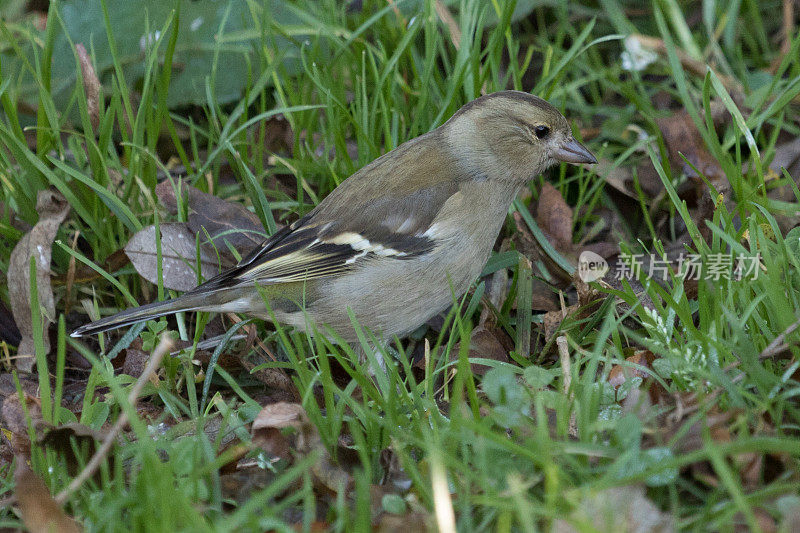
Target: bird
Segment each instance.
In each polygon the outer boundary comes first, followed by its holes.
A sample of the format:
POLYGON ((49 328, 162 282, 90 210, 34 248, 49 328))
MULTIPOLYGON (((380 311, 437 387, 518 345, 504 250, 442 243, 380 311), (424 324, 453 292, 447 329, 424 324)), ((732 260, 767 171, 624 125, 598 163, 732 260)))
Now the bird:
POLYGON ((483 270, 515 196, 534 178, 557 163, 596 164, 596 157, 574 138, 567 119, 550 102, 526 92, 506 90, 484 95, 465 104, 439 127, 406 142, 369 163, 343 181, 309 213, 270 236, 235 265, 178 297, 131 308, 79 327, 71 335, 79 337, 122 327, 183 311, 234 312, 285 324, 310 334, 328 327, 346 343, 359 342, 350 312, 360 326, 387 342, 408 335, 465 293, 483 270))

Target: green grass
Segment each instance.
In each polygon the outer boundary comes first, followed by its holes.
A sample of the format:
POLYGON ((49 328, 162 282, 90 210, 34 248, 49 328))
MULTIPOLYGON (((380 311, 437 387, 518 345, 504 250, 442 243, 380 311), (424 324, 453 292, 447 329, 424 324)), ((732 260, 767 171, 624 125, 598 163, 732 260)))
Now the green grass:
MULTIPOLYGON (((371 508, 381 506, 370 489, 386 475, 382 452, 390 449, 411 485, 402 495, 406 509, 436 515, 435 473, 445 471, 458 530, 538 531, 572 514, 590 494, 636 483, 645 484, 648 497, 682 529, 731 530, 736 523, 756 528, 760 512, 780 523, 787 501, 800 490, 797 332, 786 336, 787 349, 777 358, 759 355, 800 317, 800 260, 797 229, 786 232, 777 218, 798 211, 797 175, 766 179, 779 135, 799 136, 800 36, 795 35, 774 76, 765 71, 778 54, 779 2, 656 2, 643 14, 617 0, 571 5, 541 5, 520 21, 510 21, 514 5, 501 2, 451 2, 462 36, 457 50, 431 2, 365 2, 362 11, 347 13, 342 2, 329 1, 289 3, 296 25, 281 25, 259 3, 248 3, 248 31, 216 40, 215 49, 247 43, 255 59, 242 100, 219 106, 213 90, 226 65, 212 63, 205 105, 190 110, 166 108, 172 55, 181 45, 176 19, 190 16, 187 4, 161 25, 160 36, 142 56, 142 83, 124 77, 123 60, 111 45, 114 63, 104 78, 105 99, 95 136, 81 83, 64 99, 53 98, 49 61, 60 20, 52 14, 43 33, 24 23, 3 23, 0 134, 0 201, 26 223, 36 223, 36 192, 50 185, 62 192, 73 208, 53 248, 53 272, 66 273, 71 257, 98 268, 140 228, 167 220, 154 195, 165 138, 195 187, 249 206, 268 231, 307 212, 352 172, 392 148, 443 123, 460 106, 483 93, 511 87, 539 94, 560 108, 574 125, 598 130, 586 143, 600 157, 633 170, 641 160, 652 162, 666 190, 655 204, 641 192, 637 210, 624 211, 594 170, 563 166, 530 184, 532 196, 515 204, 522 209, 535 200, 543 180, 553 183, 574 208, 573 228, 581 232, 599 222, 601 208, 618 212, 624 221, 616 238, 636 254, 665 249, 655 223, 688 228, 691 250, 707 259, 716 253, 759 254, 765 267, 756 280, 699 283, 697 296, 688 295, 680 278, 643 286, 656 309, 648 312, 631 286, 608 292, 631 306, 617 307, 610 296, 589 318, 568 320, 562 327, 571 355, 570 376, 565 376, 553 351, 528 358, 522 349, 481 378, 470 373, 467 344, 482 306, 483 281, 456 306, 442 335, 427 333, 431 352, 418 372, 405 355, 375 354, 388 360, 387 373, 369 377, 370 362, 320 336, 311 338, 259 322, 259 336, 281 359, 271 365, 289 369, 310 420, 332 460, 352 476, 352 486, 321 497, 316 470, 322 448, 293 462, 270 464, 246 499, 233 502, 219 470, 231 457, 222 444, 232 437, 249 442, 249 424, 259 411, 262 389, 245 371, 238 375, 193 364, 202 332, 179 318, 179 336, 193 345, 164 361, 158 385, 147 385, 142 398, 161 410, 155 421, 138 416, 126 398, 133 379, 116 371, 106 357, 133 340, 105 335, 99 351, 66 336, 66 322, 85 320, 81 299, 104 315, 167 291, 144 282, 130 266, 73 290, 56 285, 58 341, 51 357, 36 353, 54 377, 55 402, 47 409, 55 424, 75 419, 97 429, 128 411, 131 429, 96 476, 71 497, 64 508, 91 530, 288 530, 298 519, 303 530, 319 519, 338 531, 369 530, 371 508), (681 169, 671 168, 656 120, 671 113, 653 106, 659 92, 688 111, 709 151, 728 177, 731 189, 707 220, 698 220, 680 197, 681 169), (655 383, 667 390, 662 397, 698 395, 698 408, 669 431, 621 402, 641 381, 631 380, 616 393, 607 380, 612 367, 643 346, 657 356, 655 383), (663 38, 667 53, 642 73, 621 70, 621 39, 632 32, 663 38), (263 123, 282 113, 293 129, 293 156, 279 155, 269 166, 263 123), (60 406, 65 371, 87 383, 79 416, 60 406), (743 482, 746 454, 756 454, 770 465, 754 486, 743 482), (734 118, 719 136, 707 119, 712 101, 720 101, 734 118), (297 44, 299 70, 289 70, 274 42, 279 36, 297 44), (88 374, 63 369, 65 350, 79 351, 92 363, 88 374), (718 69, 703 76, 684 70, 676 48, 718 69), (705 425, 717 412, 730 413, 724 440, 705 425), (791 202, 773 200, 768 191, 791 183, 796 196, 791 202), (295 176, 295 196, 274 186, 276 175, 295 176), (35 112, 18 105, 33 79, 35 112), (738 81, 744 93, 731 97, 719 74, 738 81), (699 429, 695 445, 687 451, 680 445, 694 424, 699 429), (631 124, 645 132, 651 145, 632 136, 631 124), (73 316, 64 316, 64 298, 71 298, 73 316), (75 231, 81 236, 77 251, 70 248, 75 231), (211 436, 199 428, 219 427, 211 436)), ((524 290, 544 267, 520 268, 514 254, 498 253, 487 270, 509 267, 513 285, 496 321, 520 347, 543 345, 524 290)), ((71 481, 64 459, 53 450, 34 445, 31 464, 55 494, 71 481)), ((5 210, 0 221, 0 270, 7 271, 11 250, 23 233, 5 210)), ((0 498, 13 494, 13 464, 0 465, 0 498)), ((0 526, 19 527, 20 520, 8 509, 0 511, 0 526)), ((241 343, 221 346, 214 356, 241 349, 241 343)), ((151 325, 141 335, 152 345, 157 328, 151 325)), ((51 390, 40 366, 41 392, 51 390)), ((674 414, 674 402, 654 407, 674 414)), ((550 247, 555 263, 567 261, 550 247)))

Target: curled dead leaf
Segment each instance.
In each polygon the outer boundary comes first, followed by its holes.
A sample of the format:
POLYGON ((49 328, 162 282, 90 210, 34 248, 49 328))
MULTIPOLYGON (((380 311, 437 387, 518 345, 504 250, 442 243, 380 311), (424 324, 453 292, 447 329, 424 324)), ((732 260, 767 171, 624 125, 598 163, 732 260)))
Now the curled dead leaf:
MULTIPOLYGON (((508 363, 509 361, 507 349, 498 337, 505 334, 492 327, 488 327, 483 325, 478 325, 472 332, 470 339, 469 354, 469 358, 479 358, 493 360, 508 363)), ((492 367, 489 366, 471 362, 470 367, 472 373, 479 376, 485 375, 492 367)), ((454 355, 458 353, 458 347, 453 350, 454 355)))
POLYGON ((96 135, 100 125, 100 95, 101 85, 94 68, 91 58, 82 43, 77 43, 76 48, 81 70, 84 89, 87 102, 87 108, 90 121, 96 135))
POLYGON ((291 460, 291 450, 295 450, 301 453, 306 453, 312 449, 315 444, 319 442, 319 436, 309 421, 305 411, 299 403, 278 402, 263 407, 252 423, 251 432, 254 444, 258 445, 268 453, 285 460, 291 460), (283 431, 288 429, 295 430, 290 436, 283 431))
POLYGON ((34 258, 36 269, 36 278, 39 306, 42 311, 41 323, 45 353, 49 352, 49 326, 55 317, 55 304, 50 279, 50 268, 52 244, 59 227, 65 219, 70 209, 68 202, 58 191, 44 190, 37 195, 37 211, 39 215, 39 221, 30 231, 24 235, 11 253, 7 278, 11 310, 21 334, 21 339, 18 350, 17 368, 28 373, 33 369, 34 357, 33 327, 30 300, 30 260, 34 258))
MULTIPOLYGON (((182 223, 167 223, 160 225, 162 258, 162 279, 166 288, 182 291, 188 291, 198 286, 195 269, 197 254, 195 235, 182 223)), ((139 274, 152 283, 158 283, 158 258, 157 254, 155 226, 148 226, 135 234, 124 248, 125 252, 139 274)), ((216 257, 201 247, 200 256, 201 275, 206 279, 213 277, 219 272, 219 263, 216 257)))
POLYGON ((567 249, 572 245, 572 227, 573 213, 572 208, 568 205, 559 191, 551 183, 545 182, 541 189, 537 209, 536 220, 540 227, 545 233, 551 243, 560 251, 567 249))
MULTIPOLYGON (((181 195, 188 207, 188 214, 186 227, 193 236, 199 234, 202 250, 216 257, 216 249, 229 265, 234 263, 234 257, 229 250, 228 245, 236 249, 240 255, 244 255, 264 240, 266 236, 263 226, 257 216, 241 204, 225 200, 204 192, 187 184, 182 184, 181 195)), ((165 181, 156 186, 156 194, 163 205, 174 215, 178 210, 178 199, 176 195, 176 188, 171 181, 165 181)))
POLYGON ((263 407, 252 424, 251 431, 254 443, 271 455, 287 460, 292 460, 292 450, 301 456, 316 452, 317 460, 311 467, 315 482, 327 490, 337 493, 341 490, 347 490, 353 483, 352 476, 342 468, 334 463, 326 448, 323 444, 315 426, 311 424, 302 405, 288 402, 278 402, 263 407), (286 430, 294 430, 288 434, 286 430))
POLYGON ((15 495, 23 521, 27 529, 33 533, 77 533, 83 530, 71 517, 67 516, 52 496, 44 482, 28 466, 25 458, 17 457, 17 463, 14 475, 15 483, 15 495))
MULTIPOLYGON (((727 181, 726 175, 718 162, 707 149, 706 144, 691 117, 687 111, 681 110, 669 116, 657 119, 656 122, 660 130, 669 155, 669 161, 674 171, 681 171, 691 178, 700 178, 694 168, 713 183, 727 181), (691 165, 687 164, 687 160, 691 165)), ((727 116, 727 112, 723 105, 711 104, 712 119, 716 125, 721 125, 727 116)))

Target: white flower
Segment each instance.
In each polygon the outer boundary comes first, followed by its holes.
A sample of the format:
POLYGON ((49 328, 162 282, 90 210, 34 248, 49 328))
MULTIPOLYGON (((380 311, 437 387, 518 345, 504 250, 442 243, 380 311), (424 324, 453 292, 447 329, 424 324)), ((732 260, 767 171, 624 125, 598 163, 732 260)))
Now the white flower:
POLYGON ((659 57, 655 52, 643 47, 640 40, 634 36, 628 36, 624 41, 625 50, 621 54, 622 68, 629 71, 642 71, 659 57))

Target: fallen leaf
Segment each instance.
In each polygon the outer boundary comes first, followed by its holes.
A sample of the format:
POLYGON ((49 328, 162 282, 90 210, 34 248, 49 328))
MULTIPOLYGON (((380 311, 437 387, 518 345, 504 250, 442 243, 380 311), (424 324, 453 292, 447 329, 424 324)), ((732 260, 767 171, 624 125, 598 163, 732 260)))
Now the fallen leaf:
POLYGON ((51 248, 59 227, 66 217, 70 208, 66 200, 58 191, 44 190, 37 194, 37 211, 40 219, 30 232, 25 234, 11 253, 7 278, 10 304, 13 315, 21 334, 21 339, 18 350, 17 368, 26 372, 31 372, 34 362, 34 350, 32 317, 30 303, 30 265, 31 257, 35 257, 36 271, 36 278, 39 306, 43 310, 41 322, 45 353, 49 353, 49 326, 55 316, 55 303, 50 281, 51 248))
POLYGON ((270 389, 277 391, 275 394, 285 400, 300 401, 300 394, 295 384, 289 376, 283 369, 277 368, 255 368, 261 365, 255 363, 245 358, 239 358, 239 363, 257 379, 270 389))
POLYGON ((88 115, 93 129, 96 135, 100 124, 100 93, 101 85, 94 68, 91 58, 82 43, 78 43, 75 45, 81 69, 82 78, 87 104, 88 115))
POLYGON ((478 322, 481 326, 489 321, 494 322, 494 314, 491 308, 500 309, 503 301, 507 297, 508 285, 508 270, 504 268, 498 270, 486 279, 486 291, 484 295, 484 305, 478 322))
MULTIPOLYGON (((499 340, 498 335, 504 334, 492 327, 488 327, 483 325, 478 325, 471 333, 468 357, 488 359, 507 363, 509 362, 508 351, 501 341, 499 340)), ((485 375, 492 367, 485 365, 471 362, 470 367, 472 373, 479 376, 485 375)), ((458 355, 458 348, 454 348, 453 353, 458 355)))
MULTIPOLYGON (((660 130, 669 155, 669 160, 674 172, 683 172, 689 177, 695 179, 699 178, 693 167, 712 182, 721 182, 727 179, 718 161, 708 152, 705 142, 688 112, 684 110, 680 110, 667 117, 657 119, 656 123, 660 130), (686 163, 687 160, 691 166, 686 163)), ((723 106, 712 103, 711 110, 714 123, 720 125, 726 118, 727 112, 723 106)))
MULTIPOLYGON (((657 171, 648 158, 640 161, 635 170, 639 186, 646 197, 655 198, 659 196, 664 190, 663 183, 657 171)), ((685 163, 675 151, 682 165, 677 168, 684 168, 685 163)), ((634 193, 638 200, 638 191, 634 193)))
POLYGON ((800 136, 790 141, 775 146, 775 154, 773 159, 769 166, 771 170, 777 174, 781 173, 782 169, 786 169, 789 175, 793 177, 796 181, 800 179, 800 136))
POLYGON ((578 311, 580 306, 576 304, 566 307, 563 311, 560 309, 552 311, 549 311, 543 315, 542 322, 542 328, 545 340, 548 343, 559 330, 561 324, 566 317, 578 311))
POLYGON ((80 423, 72 422, 65 423, 51 429, 47 430, 39 440, 40 444, 58 449, 68 446, 68 439, 73 437, 80 439, 89 439, 102 442, 105 437, 105 433, 80 423))
MULTIPOLYGON (((611 242, 573 243, 572 225, 573 210, 566 202, 559 191, 546 182, 541 191, 536 212, 536 222, 547 240, 558 253, 572 265, 578 265, 580 255, 584 250, 599 254, 604 260, 619 252, 618 244, 611 242)), ((551 273, 562 281, 560 287, 565 287, 571 281, 570 274, 554 261, 533 235, 519 212, 513 214, 517 230, 512 240, 519 251, 533 263, 542 261, 551 273)), ((538 293, 547 295, 547 291, 534 291, 534 296, 538 293)), ((596 235, 586 235, 586 240, 592 240, 596 235)))
POLYGON ((788 500, 781 510, 782 512, 782 517, 779 531, 792 532, 800 531, 800 502, 799 504, 795 498, 789 497, 785 499, 788 500))
POLYGON ((16 456, 30 457, 31 443, 28 432, 28 417, 30 418, 31 424, 35 431, 42 429, 45 425, 42 415, 40 402, 39 398, 24 392, 25 408, 21 403, 16 389, 4 398, 2 406, 2 425, 10 434, 10 443, 16 456))
POLYGON ((257 462, 252 460, 244 462, 242 460, 234 472, 223 473, 219 476, 220 490, 224 500, 234 502, 240 507, 252 499, 253 495, 261 491, 275 481, 276 475, 270 470, 259 466, 257 462))
MULTIPOLYGON (((800 183, 800 136, 791 141, 777 145, 775 149, 775 155, 770 166, 770 175, 766 179, 782 177, 784 168, 795 184, 783 182, 778 186, 770 187, 767 194, 770 199, 788 202, 796 202, 794 193, 796 183, 800 183)), ((784 234, 800 223, 800 210, 787 213, 775 212, 774 216, 784 234)))
POLYGON ((616 487, 599 491, 582 491, 573 511, 566 517, 555 521, 552 531, 556 533, 569 533, 581 531, 609 531, 647 533, 667 533, 675 530, 674 518, 669 514, 662 512, 646 495, 644 486, 630 486, 616 487))
POLYGON ((38 440, 38 444, 57 451, 65 458, 69 474, 74 477, 84 464, 76 453, 77 450, 84 449, 88 456, 96 451, 97 442, 102 442, 105 436, 103 432, 76 422, 69 422, 47 430, 38 440))
POLYGON ((294 145, 294 133, 289 122, 284 115, 280 114, 259 122, 256 128, 263 131, 264 139, 264 146, 271 152, 278 152, 291 153, 294 145))
POLYGON ((670 415, 665 417, 658 427, 658 434, 653 436, 656 443, 670 442, 674 437, 678 436, 672 447, 673 451, 677 454, 683 454, 703 449, 706 444, 704 437, 704 432, 707 427, 712 441, 718 443, 725 443, 730 442, 732 438, 730 428, 732 421, 739 415, 739 411, 734 409, 722 412, 717 407, 713 408, 701 418, 694 421, 686 429, 684 419, 694 412, 692 404, 681 405, 681 399, 676 398, 676 410, 670 415))
POLYGON ((613 366, 609 374, 608 383, 617 389, 629 379, 635 377, 639 377, 645 379, 651 375, 648 372, 632 365, 635 365, 649 369, 649 365, 656 357, 648 350, 642 350, 624 359, 629 365, 624 365, 618 364, 613 366))
POLYGON ((149 359, 150 354, 142 349, 142 344, 141 339, 138 338, 133 341, 130 346, 124 350, 125 356, 122 368, 122 373, 133 377, 138 378, 143 372, 149 359))
MULTIPOLYGON (((195 271, 197 256, 195 236, 184 223, 166 223, 161 225, 162 275, 164 287, 181 291, 189 291, 197 286, 197 275, 195 271)), ((139 274, 152 283, 158 283, 158 262, 155 227, 151 225, 137 232, 124 248, 126 254, 139 274)), ((200 255, 201 275, 207 280, 219 272, 219 260, 207 250, 201 248, 200 255)))
POLYGON ((606 296, 594 286, 587 283, 582 280, 577 269, 573 276, 573 283, 575 287, 578 298, 578 306, 582 307, 596 304, 606 296))
POLYGON ((354 483, 352 476, 344 469, 334 463, 330 455, 321 443, 318 448, 321 452, 317 461, 311 465, 310 469, 315 478, 318 486, 320 485, 332 493, 337 495, 341 492, 347 493, 354 483))
POLYGON ((291 460, 290 451, 293 449, 306 454, 319 439, 315 429, 310 423, 304 409, 299 403, 278 402, 263 407, 254 420, 251 429, 253 442, 270 454, 285 460, 291 460), (286 429, 294 430, 292 435, 285 434, 286 429))
MULTIPOLYGON (((234 263, 234 257, 229 250, 228 245, 236 249, 242 256, 261 243, 267 236, 257 216, 241 204, 230 202, 207 193, 187 184, 182 184, 182 198, 188 205, 187 229, 193 235, 200 234, 201 249, 215 256, 214 246, 230 264, 234 263)), ((156 188, 156 194, 163 205, 173 214, 177 213, 178 203, 172 181, 163 181, 156 188)))
MULTIPOLYGON (((557 285, 563 287, 569 280, 569 276, 543 249, 531 232, 520 213, 514 212, 513 216, 517 230, 513 236, 512 240, 517 250, 533 264, 535 264, 541 261, 545 264, 549 272, 553 273, 558 278, 557 285)), ((533 294, 535 295, 541 292, 534 289, 533 294)), ((534 285, 538 279, 534 278, 534 285)), ((552 238, 545 235, 549 240, 552 238)))
POLYGON ((14 475, 15 483, 15 494, 24 525, 31 533, 76 533, 83 530, 72 518, 68 517, 53 498, 44 482, 29 468, 25 459, 17 456, 17 463, 14 475))
POLYGON ((545 182, 541 189, 537 209, 536 219, 537 223, 553 246, 559 251, 571 249, 573 241, 572 236, 572 224, 573 212, 560 193, 551 183, 545 182))
POLYGON ((311 471, 317 484, 334 493, 347 489, 352 486, 353 481, 352 476, 342 468, 335 464, 323 443, 315 426, 311 424, 304 409, 300 404, 287 402, 279 402, 263 407, 253 422, 251 430, 254 444, 258 445, 268 453, 291 462, 293 451, 302 456, 314 452, 318 453, 317 460, 311 467, 311 471), (293 430, 288 435, 286 430, 293 430))
MULTIPOLYGON (((761 507, 756 507, 752 509, 761 533, 777 533, 778 529, 777 523, 765 509, 761 507)), ((793 530, 787 529, 783 531, 797 531, 797 529, 793 530)))

